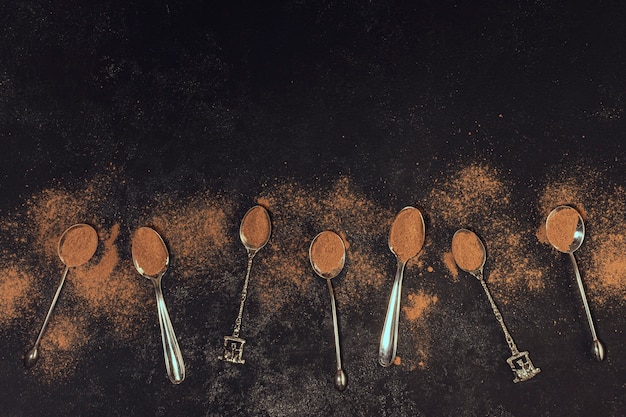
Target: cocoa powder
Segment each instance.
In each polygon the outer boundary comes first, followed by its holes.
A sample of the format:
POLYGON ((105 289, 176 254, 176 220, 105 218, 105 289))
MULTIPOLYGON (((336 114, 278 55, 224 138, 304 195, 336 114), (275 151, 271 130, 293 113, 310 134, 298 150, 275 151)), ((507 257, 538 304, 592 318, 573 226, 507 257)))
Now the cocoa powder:
POLYGON ((463 270, 468 272, 477 270, 482 266, 484 259, 483 247, 477 235, 470 231, 458 231, 454 236, 452 242, 452 254, 457 265, 463 270))
POLYGON ((92 258, 98 246, 98 237, 96 232, 91 226, 84 224, 78 224, 68 229, 63 235, 58 246, 59 250, 59 254, 66 266, 71 267, 82 265, 92 258))
POLYGON ((345 259, 345 248, 341 237, 332 231, 324 231, 315 238, 311 245, 311 262, 319 273, 327 278, 332 277, 339 273, 343 267, 345 259))
POLYGON ((148 227, 140 227, 135 233, 132 239, 132 255, 136 265, 142 270, 145 275, 154 276, 162 272, 167 265, 168 259, 168 252, 163 242, 157 232, 148 227))
POLYGON ((265 245, 270 237, 271 227, 269 216, 264 207, 257 205, 249 210, 245 215, 240 226, 240 236, 245 246, 254 249, 259 249, 265 245))
POLYGON ((389 245, 400 261, 405 263, 411 258, 417 255, 423 246, 424 238, 424 223, 420 211, 412 207, 407 207, 399 212, 392 224, 389 236, 389 245))
POLYGON ((562 206, 548 217, 546 224, 546 236, 549 242, 561 252, 568 252, 574 240, 575 234, 578 225, 579 215, 577 211, 573 208, 565 206, 562 206))

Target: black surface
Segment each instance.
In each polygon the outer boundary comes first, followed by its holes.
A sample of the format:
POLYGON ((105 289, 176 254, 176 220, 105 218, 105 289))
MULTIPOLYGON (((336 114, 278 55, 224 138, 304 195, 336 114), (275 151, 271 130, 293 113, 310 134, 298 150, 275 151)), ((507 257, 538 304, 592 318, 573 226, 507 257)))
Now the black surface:
MULTIPOLYGON (((521 219, 536 223, 536 189, 567 166, 591 167, 617 185, 626 186, 623 142, 626 60, 624 7, 616 3, 468 2, 440 1, 402 2, 284 2, 275 4, 189 1, 131 2, 26 2, 0 4, 0 211, 5 215, 19 207, 30 195, 53 184, 76 184, 116 165, 129 179, 114 206, 125 207, 117 214, 131 224, 140 216, 131 207, 154 193, 184 195, 208 189, 228 192, 243 214, 268 181, 291 179, 314 187, 347 175, 365 194, 393 212, 408 204, 425 203, 436 178, 445 178, 458 166, 475 160, 497 168, 515 188, 512 198, 521 219)), ((175 387, 165 377, 156 323, 141 347, 108 349, 107 337, 82 360, 73 376, 59 384, 44 384, 22 369, 21 354, 36 324, 7 335, 0 342, 0 407, 6 416, 55 415, 458 415, 523 416, 622 415, 625 404, 623 316, 621 308, 594 310, 609 354, 605 363, 595 363, 587 353, 588 335, 574 287, 551 285, 548 291, 508 307, 504 314, 518 342, 544 371, 531 382, 512 384, 501 335, 475 281, 437 279, 407 280, 405 289, 433 288, 450 306, 431 319, 432 348, 428 368, 415 370, 399 367, 384 369, 376 364, 376 348, 388 293, 387 285, 378 299, 366 300, 372 314, 356 310, 339 311, 345 367, 351 380, 345 393, 336 392, 330 380, 334 360, 325 288, 311 288, 304 303, 263 318, 253 300, 248 305, 251 336, 244 367, 217 361, 222 336, 230 329, 240 286, 241 268, 233 272, 232 287, 221 288, 211 279, 177 290, 173 279, 165 292, 188 366, 187 380, 175 387), (547 323, 561 316, 571 320, 560 336, 547 323)), ((451 230, 434 233, 433 260, 446 248, 451 230)), ((532 255, 564 269, 546 252, 532 255)))

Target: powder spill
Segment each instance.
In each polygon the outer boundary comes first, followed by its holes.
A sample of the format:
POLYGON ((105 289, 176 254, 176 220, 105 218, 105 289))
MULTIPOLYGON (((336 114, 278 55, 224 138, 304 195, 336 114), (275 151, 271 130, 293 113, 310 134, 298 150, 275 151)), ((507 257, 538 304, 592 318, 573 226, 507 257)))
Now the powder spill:
POLYGON ((348 249, 346 271, 336 286, 337 303, 344 308, 357 309, 364 298, 375 296, 384 283, 392 283, 393 276, 379 256, 386 248, 386 239, 393 216, 392 212, 379 206, 355 187, 349 179, 344 177, 336 181, 330 189, 310 188, 294 182, 278 182, 267 187, 256 201, 271 210, 273 223, 273 237, 260 256, 259 267, 256 271, 258 295, 263 307, 269 311, 276 311, 286 305, 296 305, 316 277, 308 261, 308 251, 310 243, 318 230, 334 230, 341 236, 345 236, 344 243, 348 249))
POLYGON ((40 352, 41 358, 35 370, 39 370, 39 375, 43 376, 45 382, 49 383, 66 377, 73 374, 81 357, 81 348, 87 343, 89 339, 85 321, 77 316, 69 316, 63 313, 55 315, 51 320, 49 327, 44 334, 41 341, 40 352))
POLYGON ((403 360, 410 368, 414 368, 416 363, 421 368, 425 367, 428 361, 432 342, 430 332, 426 318, 427 314, 438 301, 438 296, 425 293, 422 289, 415 293, 409 293, 407 297, 408 301, 406 306, 402 307, 403 312, 409 323, 414 338, 415 348, 415 352, 410 354, 405 354, 403 360))
MULTIPOLYGON (((225 268, 223 261, 232 257, 233 245, 237 237, 230 233, 228 225, 235 222, 232 211, 233 203, 224 197, 206 192, 196 196, 180 199, 163 199, 153 212, 152 218, 145 222, 164 232, 170 250, 172 266, 176 267, 177 275, 187 279, 205 271, 225 268)), ((231 262, 226 267, 231 268, 235 265, 231 262)))
MULTIPOLYGON (((499 300, 505 304, 518 299, 520 294, 528 295, 528 290, 536 291, 545 288, 544 271, 533 258, 524 255, 533 251, 531 241, 536 229, 520 221, 516 216, 517 207, 511 204, 511 190, 513 186, 505 182, 497 170, 484 163, 474 163, 454 171, 450 174, 444 176, 444 181, 436 180, 437 188, 432 191, 430 195, 433 227, 441 228, 445 227, 455 230, 464 227, 479 231, 483 239, 487 252, 486 277, 499 300)), ((451 262, 450 255, 443 254, 443 261, 453 279, 457 280, 458 272, 451 262)))
POLYGON ((446 251, 442 256, 442 258, 443 262, 447 269, 454 279, 456 282, 458 279, 458 274, 459 274, 457 266, 453 255, 451 251, 446 251))
POLYGON ((264 246, 270 237, 271 229, 271 225, 268 213, 263 206, 259 205, 252 208, 247 212, 242 221, 240 229, 240 235, 245 246, 254 249, 258 249, 264 246))
MULTIPOLYGON (((555 174, 554 179, 548 179, 544 189, 538 200, 538 213, 544 220, 552 209, 561 205, 573 206, 581 215, 585 221, 586 233, 584 243, 576 253, 582 277, 588 296, 593 304, 608 307, 616 305, 623 306, 626 302, 626 207, 624 203, 626 191, 623 187, 618 186, 599 172, 589 167, 580 167, 572 171, 568 169, 555 174)), ((539 225, 536 238, 542 243, 549 244, 545 234, 545 225, 539 225)), ((554 256, 564 256, 556 251, 554 256)))
POLYGON ((18 267, 14 262, 3 265, 0 269, 0 327, 5 327, 9 325, 22 314, 26 309, 30 310, 33 298, 33 277, 18 267))

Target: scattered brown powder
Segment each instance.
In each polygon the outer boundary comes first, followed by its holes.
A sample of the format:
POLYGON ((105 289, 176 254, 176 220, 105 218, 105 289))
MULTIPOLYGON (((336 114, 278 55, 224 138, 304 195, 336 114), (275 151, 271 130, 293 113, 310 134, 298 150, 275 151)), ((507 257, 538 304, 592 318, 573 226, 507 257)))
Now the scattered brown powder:
POLYGON ((549 242, 559 250, 562 252, 568 252, 572 244, 573 243, 579 220, 579 213, 574 209, 563 205, 562 207, 549 216, 546 225, 546 235, 549 242))
POLYGON ((476 271, 481 268, 484 260, 484 248, 477 235, 470 231, 459 231, 453 236, 452 245, 452 254, 457 265, 463 270, 469 272, 476 271))
POLYGON ((255 274, 257 293, 263 307, 270 313, 286 306, 295 306, 305 295, 312 282, 319 280, 311 269, 308 257, 309 244, 318 230, 335 230, 341 237, 345 236, 344 243, 349 248, 345 272, 335 286, 338 308, 360 311, 359 307, 363 299, 379 296, 379 292, 384 285, 392 286, 395 271, 379 255, 385 251, 389 229, 393 218, 393 212, 378 205, 355 186, 350 179, 342 177, 328 187, 310 187, 291 181, 278 181, 267 186, 256 201, 272 212, 273 235, 267 246, 259 256, 255 274))
POLYGON ((459 274, 457 266, 453 255, 451 251, 447 251, 442 255, 442 259, 444 264, 456 282, 458 278, 458 274, 459 274))
POLYGON ((409 293, 407 297, 407 303, 402 309, 412 331, 415 347, 415 351, 404 355, 404 361, 412 370, 417 366, 424 368, 428 361, 432 342, 428 323, 426 319, 428 313, 431 309, 438 301, 438 296, 425 293, 422 289, 415 293, 409 293))
MULTIPOLYGON (((538 202, 539 223, 545 223, 545 219, 554 207, 562 205, 572 206, 584 219, 586 228, 585 243, 576 253, 579 268, 592 306, 616 307, 621 308, 626 302, 626 204, 626 190, 609 179, 602 172, 590 167, 583 166, 554 173, 554 177, 547 180, 538 202)), ((548 244, 547 239, 542 240, 542 233, 536 233, 539 242, 548 244)), ((555 252, 559 256, 563 256, 555 252)))
POLYGON ((168 262, 168 252, 162 240, 156 231, 148 227, 140 227, 134 234, 132 240, 132 257, 137 267, 142 270, 145 275, 151 276, 155 276, 164 271, 168 262))
POLYGON ((345 257, 345 248, 341 237, 332 231, 324 231, 317 236, 312 242, 310 252, 311 261, 317 271, 326 278, 330 278, 335 276, 343 269, 345 257))
POLYGON ((0 268, 0 327, 4 327, 10 324, 23 313, 24 310, 31 308, 33 277, 13 263, 10 263, 0 268))
MULTIPOLYGON (((454 232, 461 227, 479 230, 487 249, 487 265, 486 276, 496 297, 503 304, 518 300, 521 295, 527 296, 529 290, 537 291, 545 288, 544 266, 539 264, 537 258, 527 256, 536 249, 532 244, 536 228, 526 221, 519 218, 519 207, 511 203, 511 191, 514 187, 499 171, 485 163, 473 163, 459 169, 455 165, 439 179, 435 179, 434 189, 430 194, 430 218, 433 229, 450 230, 449 240, 454 232)), ((444 262, 452 278, 456 280, 454 267, 448 262, 444 253, 444 262)))
POLYGON ((399 212, 392 224, 389 236, 389 245, 398 258, 405 263, 411 258, 417 255, 423 246, 424 240, 424 223, 421 213, 416 209, 412 207, 407 207, 399 212))
POLYGON ((139 323, 132 319, 139 314, 145 312, 145 306, 149 298, 142 286, 143 282, 139 280, 130 260, 120 263, 118 249, 116 243, 120 233, 120 224, 115 224, 103 238, 103 251, 99 259, 87 266, 77 268, 68 281, 75 292, 76 296, 87 302, 91 314, 97 316, 103 316, 114 323, 113 329, 122 340, 126 340, 132 336, 139 323))
POLYGON ((75 316, 69 316, 64 312, 56 312, 51 319, 49 326, 42 338, 39 350, 40 358, 34 371, 38 371, 38 375, 43 377, 44 382, 50 383, 66 377, 74 373, 81 355, 81 348, 88 342, 89 338, 86 326, 85 319, 75 316))
POLYGON ((160 199, 155 209, 151 208, 150 218, 146 218, 146 223, 152 225, 163 232, 169 246, 172 265, 176 267, 176 274, 184 278, 190 278, 204 273, 209 270, 232 270, 235 266, 233 254, 238 247, 234 246, 237 236, 228 225, 235 225, 237 221, 233 215, 233 203, 227 198, 207 191, 197 195, 180 199, 166 198, 160 199))
POLYGON ((98 237, 97 233, 91 226, 84 224, 79 224, 69 228, 62 236, 58 246, 59 250, 59 255, 67 267, 75 267, 83 264, 89 261, 93 256, 96 251, 98 244, 98 237))
POLYGON ((270 236, 271 230, 271 225, 269 216, 266 210, 263 206, 259 205, 250 209, 243 218, 240 229, 240 235, 245 245, 253 249, 258 249, 264 246, 267 242, 270 236))

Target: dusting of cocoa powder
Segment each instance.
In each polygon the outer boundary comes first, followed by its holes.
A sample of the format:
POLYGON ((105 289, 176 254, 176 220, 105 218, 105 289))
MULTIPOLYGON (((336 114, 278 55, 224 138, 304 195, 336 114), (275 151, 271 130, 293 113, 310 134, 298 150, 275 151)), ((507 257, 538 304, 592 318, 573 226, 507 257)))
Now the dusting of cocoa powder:
POLYGON ((267 242, 270 236, 271 230, 271 225, 268 213, 264 207, 259 205, 250 209, 243 218, 240 228, 240 236, 245 245, 253 249, 258 249, 264 246, 267 242))
MULTIPOLYGON (((529 256, 535 249, 532 237, 537 229, 532 224, 519 219, 519 208, 511 203, 511 191, 514 187, 501 172, 486 163, 472 163, 458 168, 455 164, 440 178, 435 179, 434 189, 430 194, 430 217, 433 228, 449 230, 450 236, 460 227, 481 230, 481 236, 488 242, 490 259, 492 259, 489 278, 492 290, 501 303, 505 304, 517 299, 522 295, 527 296, 529 290, 537 291, 545 288, 545 267, 539 264, 535 257, 529 256)), ((449 256, 443 255, 445 264, 450 276, 456 280, 457 271, 450 261, 449 256)))
POLYGON ((416 293, 410 292, 407 296, 407 305, 402 307, 403 312, 408 321, 415 345, 415 355, 411 355, 411 359, 405 358, 404 362, 408 365, 410 369, 414 369, 418 366, 422 368, 426 367, 429 357, 432 341, 427 320, 427 316, 431 309, 438 301, 438 296, 433 294, 428 294, 421 289, 416 293))
POLYGON ((342 177, 328 187, 305 186, 295 181, 280 181, 267 185, 256 202, 272 211, 273 235, 259 261, 262 265, 257 271, 259 301, 267 311, 272 312, 284 307, 297 305, 315 278, 308 260, 308 251, 311 240, 319 229, 337 230, 344 239, 345 246, 350 248, 349 264, 336 291, 337 302, 341 309, 352 309, 358 311, 362 300, 377 296, 383 284, 393 282, 393 274, 389 272, 379 257, 387 245, 387 237, 393 214, 390 210, 382 207, 356 187, 348 177, 342 177))
POLYGON ((0 267, 0 327, 4 327, 10 324, 28 309, 29 311, 32 309, 33 291, 33 278, 31 274, 26 272, 15 263, 11 262, 0 267))
POLYGON ((156 231, 148 227, 140 227, 134 234, 132 240, 132 256, 136 267, 144 274, 148 276, 156 276, 166 268, 168 261, 168 253, 164 243, 156 231))
POLYGON ((546 184, 538 200, 537 210, 540 217, 537 234, 538 241, 549 245, 545 230, 545 219, 554 207, 565 205, 571 206, 579 212, 585 222, 586 232, 584 247, 577 251, 578 264, 590 301, 596 306, 613 307, 622 308, 626 302, 626 206, 624 202, 626 198, 626 191, 624 187, 616 184, 595 168, 587 166, 582 166, 575 168, 568 167, 566 170, 554 172, 553 177, 547 179, 546 184))

